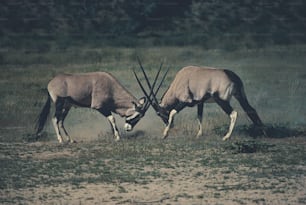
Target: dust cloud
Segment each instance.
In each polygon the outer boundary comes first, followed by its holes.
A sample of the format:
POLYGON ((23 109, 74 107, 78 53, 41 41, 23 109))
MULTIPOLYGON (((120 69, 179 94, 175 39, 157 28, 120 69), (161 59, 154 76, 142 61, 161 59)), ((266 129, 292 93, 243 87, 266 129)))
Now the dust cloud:
MULTIPOLYGON (((65 127, 68 132, 72 138, 78 142, 85 141, 89 141, 98 140, 104 137, 111 138, 113 137, 111 126, 106 118, 95 110, 87 109, 83 109, 77 108, 71 110, 65 120, 65 127)), ((161 119, 155 114, 154 110, 149 109, 145 115, 138 123, 131 132, 127 132, 123 129, 124 123, 124 118, 120 117, 119 115, 113 114, 116 120, 117 127, 122 138, 131 138, 147 136, 158 137, 162 137, 162 133, 164 126, 161 119)), ((54 134, 54 140, 57 140, 51 122, 49 128, 50 133, 54 134)))

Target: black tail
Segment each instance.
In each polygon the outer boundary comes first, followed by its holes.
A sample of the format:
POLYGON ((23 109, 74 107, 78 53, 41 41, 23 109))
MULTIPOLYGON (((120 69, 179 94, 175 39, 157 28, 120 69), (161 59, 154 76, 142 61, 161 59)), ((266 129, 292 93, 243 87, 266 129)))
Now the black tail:
POLYGON ((239 92, 238 90, 236 95, 235 93, 236 100, 237 99, 242 107, 254 124, 255 125, 261 127, 263 126, 263 124, 255 109, 250 105, 246 97, 243 87, 241 87, 239 92))
POLYGON ((50 112, 51 100, 51 98, 49 94, 48 93, 48 98, 42 110, 37 119, 36 125, 35 129, 36 127, 36 131, 37 139, 39 135, 41 131, 42 131, 47 120, 47 118, 50 112))
POLYGON ((236 91, 234 94, 235 98, 237 99, 241 106, 247 114, 248 116, 256 126, 263 127, 263 124, 255 109, 250 105, 247 99, 244 89, 243 84, 241 80, 238 75, 233 72, 229 70, 224 70, 224 71, 230 79, 231 80, 235 83, 235 87, 236 91))

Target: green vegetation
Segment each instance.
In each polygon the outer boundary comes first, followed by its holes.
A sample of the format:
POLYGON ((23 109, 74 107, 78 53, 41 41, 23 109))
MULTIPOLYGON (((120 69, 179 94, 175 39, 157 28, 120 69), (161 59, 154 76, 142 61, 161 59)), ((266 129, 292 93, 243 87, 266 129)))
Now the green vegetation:
POLYGON ((243 47, 253 48, 268 45, 282 45, 290 43, 306 43, 305 28, 305 0, 276 0, 272 2, 263 0, 237 0, 230 2, 208 0, 204 1, 192 0, 136 0, 132 2, 127 0, 68 0, 64 1, 56 0, 39 1, 3 0, 0 4, 0 31, 1 39, 0 44, 1 48, 26 48, 40 52, 44 52, 54 49, 64 50, 72 46, 88 44, 94 47, 108 46, 127 46, 131 47, 144 44, 151 45, 200 45, 207 48, 222 48, 231 50, 243 47))

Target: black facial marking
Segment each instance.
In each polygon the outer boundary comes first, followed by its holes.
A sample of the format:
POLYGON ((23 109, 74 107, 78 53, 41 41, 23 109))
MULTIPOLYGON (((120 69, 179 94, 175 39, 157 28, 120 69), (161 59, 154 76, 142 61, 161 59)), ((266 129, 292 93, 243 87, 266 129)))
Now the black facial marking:
POLYGON ((130 124, 133 128, 139 121, 143 116, 143 114, 139 113, 140 114, 135 117, 131 119, 126 120, 126 123, 130 124))

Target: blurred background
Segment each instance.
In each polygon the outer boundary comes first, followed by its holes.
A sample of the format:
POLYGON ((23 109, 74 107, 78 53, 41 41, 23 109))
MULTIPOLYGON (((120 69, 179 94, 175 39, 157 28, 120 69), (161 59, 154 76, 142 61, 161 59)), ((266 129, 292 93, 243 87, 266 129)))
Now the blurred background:
POLYGON ((85 44, 95 47, 100 46, 127 46, 152 45, 156 46, 167 45, 198 45, 209 48, 235 49, 241 47, 251 48, 272 45, 281 45, 305 43, 306 39, 306 2, 302 0, 275 0, 271 1, 261 0, 236 0, 231 2, 219 0, 136 0, 132 2, 127 0, 41 0, 31 0, 27 1, 21 0, 1 0, 0 5, 0 45, 2 49, 7 47, 20 48, 28 47, 42 53, 54 49, 65 49, 71 46, 85 44))

